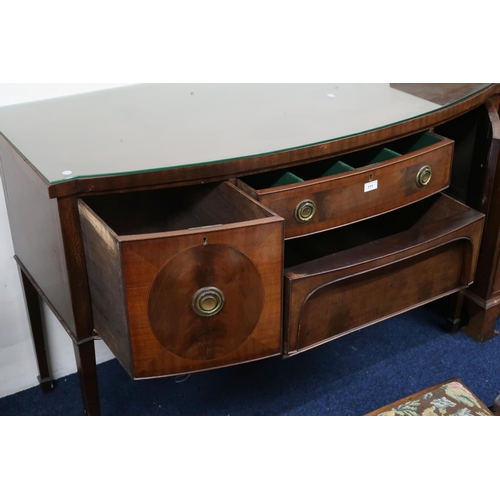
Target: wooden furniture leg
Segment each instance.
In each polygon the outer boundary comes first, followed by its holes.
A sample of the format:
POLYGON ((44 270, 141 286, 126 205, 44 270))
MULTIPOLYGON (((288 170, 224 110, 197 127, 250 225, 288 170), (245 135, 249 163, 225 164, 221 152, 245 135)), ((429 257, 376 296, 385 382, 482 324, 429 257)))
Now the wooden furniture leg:
POLYGON ((499 332, 494 329, 495 325, 500 313, 500 303, 495 304, 491 304, 486 303, 482 305, 473 300, 466 294, 465 306, 469 317, 469 323, 463 328, 464 332, 478 342, 484 342, 496 336, 499 332))
POLYGON ((53 383, 50 372, 48 354, 46 346, 45 335, 42 317, 40 296, 31 281, 22 269, 19 267, 20 275, 31 332, 36 355, 39 373, 38 379, 41 388, 44 393, 49 392, 53 387, 53 383))
POLYGON ((92 416, 100 415, 100 406, 93 331, 93 322, 87 278, 85 256, 81 238, 81 229, 77 198, 68 197, 58 200, 58 208, 63 240, 66 265, 69 271, 68 275, 75 326, 72 337, 85 415, 92 416))
POLYGON ((450 313, 447 319, 447 329, 448 333, 454 334, 458 332, 462 325, 462 313, 464 297, 464 292, 460 291, 452 297, 452 304, 450 308, 450 313))
POLYGON ((100 406, 98 384, 94 340, 91 339, 82 343, 74 343, 74 348, 77 367, 85 414, 89 416, 96 416, 100 415, 100 406))

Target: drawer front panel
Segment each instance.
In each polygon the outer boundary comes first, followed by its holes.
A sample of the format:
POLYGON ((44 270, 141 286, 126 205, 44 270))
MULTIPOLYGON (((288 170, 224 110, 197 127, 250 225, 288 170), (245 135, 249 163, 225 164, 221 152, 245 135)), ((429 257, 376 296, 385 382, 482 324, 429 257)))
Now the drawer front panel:
POLYGON ((278 171, 273 171, 244 178, 237 180, 239 187, 286 220, 285 237, 292 238, 341 226, 372 217, 412 203, 448 188, 450 180, 454 141, 430 132, 407 137, 385 145, 377 146, 335 158, 327 159, 278 171))
POLYGON ((435 250, 431 252, 379 269, 324 286, 307 299, 300 314, 300 324, 298 334, 297 349, 300 350, 391 316, 461 288, 461 283, 464 243, 461 241, 435 250))
POLYGON ((444 195, 438 195, 372 220, 295 240, 289 240, 286 246, 288 267, 285 271, 285 352, 292 354, 355 330, 466 287, 473 282, 484 222, 484 215, 444 195))
POLYGON ((145 242, 128 242, 123 245, 124 284, 127 301, 134 376, 139 378, 197 371, 281 354, 282 229, 280 222, 240 229, 199 233, 177 238, 168 238, 145 242))
POLYGON ((290 238, 340 226, 380 214, 427 197, 448 187, 450 178, 453 144, 451 143, 430 152, 407 158, 400 159, 377 167, 366 167, 325 180, 296 184, 273 193, 259 193, 258 198, 260 202, 285 219, 285 237, 290 238), (308 221, 300 221, 296 215, 303 202, 312 202, 315 207, 315 213, 308 221), (427 165, 431 168, 432 174, 430 181, 424 186, 418 185, 417 180, 427 165))

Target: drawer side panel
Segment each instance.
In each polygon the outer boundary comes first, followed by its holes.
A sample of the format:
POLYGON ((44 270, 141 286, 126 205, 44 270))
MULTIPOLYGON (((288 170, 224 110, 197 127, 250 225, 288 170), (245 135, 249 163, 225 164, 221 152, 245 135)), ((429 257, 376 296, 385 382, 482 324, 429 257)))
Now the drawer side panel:
POLYGON ((98 218, 94 215, 84 203, 80 200, 79 207, 90 291, 94 324, 95 331, 104 341, 125 369, 130 373, 131 359, 126 306, 121 265, 120 245, 98 218))

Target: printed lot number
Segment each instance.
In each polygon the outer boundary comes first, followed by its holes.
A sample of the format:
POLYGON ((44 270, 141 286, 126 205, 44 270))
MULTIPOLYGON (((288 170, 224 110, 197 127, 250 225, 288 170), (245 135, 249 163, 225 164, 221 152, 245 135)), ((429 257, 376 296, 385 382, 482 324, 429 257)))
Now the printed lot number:
POLYGON ((378 188, 378 180, 375 180, 364 184, 364 192, 367 192, 375 190, 378 188))

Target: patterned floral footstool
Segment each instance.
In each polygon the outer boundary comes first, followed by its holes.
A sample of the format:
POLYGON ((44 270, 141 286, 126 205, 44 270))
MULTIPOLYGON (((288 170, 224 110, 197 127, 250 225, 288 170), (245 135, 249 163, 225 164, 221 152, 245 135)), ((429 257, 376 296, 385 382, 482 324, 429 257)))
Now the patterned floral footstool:
POLYGON ((455 378, 439 384, 397 401, 368 414, 367 416, 494 416, 485 404, 480 400, 464 385, 460 379, 455 378))

